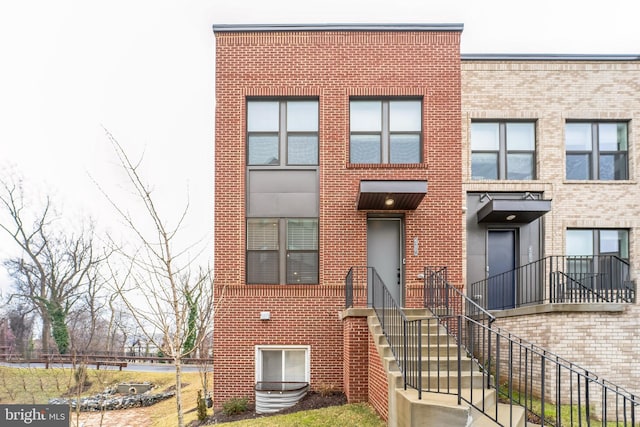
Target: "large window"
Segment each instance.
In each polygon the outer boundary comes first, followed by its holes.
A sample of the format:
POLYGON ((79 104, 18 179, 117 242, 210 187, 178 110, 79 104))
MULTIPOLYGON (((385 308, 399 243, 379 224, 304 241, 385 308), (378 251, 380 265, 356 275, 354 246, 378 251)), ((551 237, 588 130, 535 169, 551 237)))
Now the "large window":
POLYGON ((628 141, 627 122, 568 122, 565 126, 566 156, 566 179, 573 180, 628 180, 628 141))
POLYGON ((629 260, 629 234, 627 229, 568 229, 566 232, 566 252, 567 256, 588 256, 613 255, 625 260, 629 260))
POLYGON ((256 380, 266 382, 309 382, 310 378, 309 371, 309 346, 256 346, 256 380))
POLYGON ((566 284, 568 288, 576 289, 583 291, 591 289, 596 290, 604 296, 616 289, 622 289, 629 276, 629 232, 625 229, 567 229, 566 234, 566 272, 568 280, 566 284))
POLYGON ((473 180, 530 180, 535 179, 535 123, 531 122, 472 122, 471 127, 471 175, 473 180))
POLYGON ((385 163, 420 163, 422 158, 422 101, 414 99, 395 99, 381 100, 361 99, 355 100, 350 101, 350 163, 374 164, 385 163))
POLYGON ((248 218, 247 223, 247 283, 252 284, 318 284, 318 220, 314 218, 248 218))
POLYGON ((269 165, 273 166, 294 165, 318 165, 318 102, 314 100, 249 100, 247 104, 247 161, 248 165, 269 165))

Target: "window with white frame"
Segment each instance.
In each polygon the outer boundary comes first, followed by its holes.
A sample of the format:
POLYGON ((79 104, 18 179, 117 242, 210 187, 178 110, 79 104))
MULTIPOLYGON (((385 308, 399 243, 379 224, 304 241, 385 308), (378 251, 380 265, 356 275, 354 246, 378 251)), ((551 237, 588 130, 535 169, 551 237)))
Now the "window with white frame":
POLYGON ((492 121, 488 122, 482 122, 472 122, 471 127, 471 176, 473 180, 535 180, 535 122, 492 121))
POLYGON ((359 164, 402 163, 420 163, 422 159, 422 101, 418 99, 401 99, 351 99, 350 104, 350 162, 359 164))
POLYGON ((318 284, 318 218, 247 218, 247 283, 252 284, 318 284))
POLYGON ((628 127, 626 122, 566 122, 565 127, 566 157, 566 179, 571 180, 625 180, 629 179, 628 166, 628 127))
POLYGON ((310 382, 310 346, 275 346, 265 345, 263 346, 256 346, 256 381, 269 382, 310 382))
POLYGON ((318 165, 318 100, 300 99, 274 100, 251 99, 247 101, 247 164, 251 166, 281 166, 318 165))

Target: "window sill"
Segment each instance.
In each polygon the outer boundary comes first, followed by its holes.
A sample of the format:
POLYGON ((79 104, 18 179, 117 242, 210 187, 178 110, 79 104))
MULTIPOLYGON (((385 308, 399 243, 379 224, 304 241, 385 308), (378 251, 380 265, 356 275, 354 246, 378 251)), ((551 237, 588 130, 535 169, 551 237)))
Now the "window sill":
POLYGON ((426 163, 409 163, 405 164, 395 163, 347 163, 346 166, 347 169, 415 169, 427 169, 428 167, 426 163))
POLYGON ((634 180, 563 180, 563 184, 574 185, 587 184, 608 185, 634 185, 638 182, 634 180))

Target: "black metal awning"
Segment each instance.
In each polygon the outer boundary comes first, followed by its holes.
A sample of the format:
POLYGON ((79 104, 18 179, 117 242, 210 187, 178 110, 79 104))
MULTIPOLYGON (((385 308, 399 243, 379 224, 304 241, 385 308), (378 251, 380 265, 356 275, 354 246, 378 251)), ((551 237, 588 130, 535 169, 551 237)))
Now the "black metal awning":
POLYGON ((364 180, 360 182, 360 187, 357 202, 357 210, 415 210, 419 205, 426 194, 427 190, 427 181, 412 180, 408 181, 368 180, 364 180))
POLYGON ((478 223, 500 223, 504 222, 515 223, 529 223, 539 218, 551 210, 551 200, 519 199, 493 199, 477 211, 477 219, 478 223))

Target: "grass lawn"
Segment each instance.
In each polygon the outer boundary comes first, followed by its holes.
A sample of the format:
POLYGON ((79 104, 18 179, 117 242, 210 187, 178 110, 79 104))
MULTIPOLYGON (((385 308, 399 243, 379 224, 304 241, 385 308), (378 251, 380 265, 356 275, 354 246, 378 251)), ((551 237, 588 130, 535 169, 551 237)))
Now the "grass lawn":
POLYGON ((384 427, 386 425, 369 405, 363 404, 346 404, 348 405, 335 406, 314 410, 298 412, 285 415, 278 415, 256 419, 246 420, 229 423, 223 425, 231 427, 288 427, 301 426, 334 427, 352 426, 367 427, 384 427))
MULTIPOLYGON (((77 397, 75 373, 74 369, 53 368, 49 369, 35 368, 17 368, 0 366, 0 403, 46 404, 51 397, 77 397)), ((347 425, 354 425, 366 427, 382 427, 386 425, 369 405, 361 404, 349 404, 313 410, 240 421, 224 424, 231 427, 298 426, 341 427, 347 425)), ((96 370, 90 367, 86 372, 87 386, 79 396, 93 395, 104 391, 107 387, 126 382, 150 382, 157 386, 153 391, 162 392, 175 384, 175 373, 171 371, 158 373, 109 370, 96 370)), ((173 427, 177 425, 176 399, 167 399, 147 408, 128 409, 124 411, 148 411, 153 427, 173 427)), ((196 404, 197 391, 201 388, 200 373, 183 373, 183 408, 186 424, 197 419, 196 404)), ((75 420, 74 413, 71 420, 75 420)))

